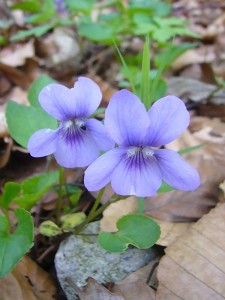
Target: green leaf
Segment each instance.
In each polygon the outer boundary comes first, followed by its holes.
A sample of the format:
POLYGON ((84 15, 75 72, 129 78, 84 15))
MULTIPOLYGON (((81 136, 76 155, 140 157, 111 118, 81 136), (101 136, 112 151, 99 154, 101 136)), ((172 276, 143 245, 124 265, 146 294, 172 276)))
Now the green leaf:
POLYGON ((110 252, 124 252, 130 244, 140 249, 146 249, 152 247, 156 242, 159 238, 160 234, 160 228, 158 224, 154 220, 149 217, 145 215, 137 214, 131 214, 124 216, 117 221, 117 225, 118 231, 115 233, 104 232, 100 232, 98 237, 98 241, 101 247, 110 252))
POLYGON ((30 103, 32 106, 40 108, 40 105, 38 99, 39 94, 43 88, 49 84, 54 83, 56 82, 49 76, 45 74, 40 76, 33 82, 28 91, 28 99, 30 103))
POLYGON ((33 133, 40 129, 46 128, 55 129, 57 128, 57 121, 40 108, 21 105, 12 101, 8 101, 6 109, 6 118, 10 133, 14 140, 18 143, 24 147, 26 147, 29 139, 33 133))
POLYGON ((12 42, 16 41, 33 36, 38 37, 42 36, 54 27, 54 24, 44 24, 46 25, 41 25, 33 28, 29 30, 24 30, 20 31, 14 35, 12 37, 11 35, 10 41, 12 42))
POLYGON ((114 33, 114 29, 104 24, 89 22, 91 23, 83 23, 79 25, 78 30, 79 35, 80 35, 92 41, 97 42, 102 42, 111 44, 113 39, 116 38, 114 33))
POLYGON ((0 246, 1 244, 0 251, 0 278, 10 273, 15 266, 21 259, 24 255, 33 245, 33 222, 30 213, 22 209, 18 208, 13 212, 18 220, 18 224, 16 229, 13 233, 9 233, 7 229, 7 221, 6 216, 0 215, 0 246))
POLYGON ((4 45, 6 42, 6 40, 4 36, 2 35, 0 35, 0 45, 4 45))
POLYGON ((149 23, 140 23, 136 25, 137 26, 133 28, 133 34, 138 35, 142 35, 151 34, 153 32, 157 29, 157 26, 155 24, 149 23))
POLYGON ((163 71, 167 70, 171 65, 175 59, 176 59, 182 54, 188 50, 194 48, 199 44, 195 43, 183 43, 185 44, 177 45, 171 45, 169 44, 165 51, 155 56, 155 63, 156 67, 163 69, 163 71))
POLYGON ((61 217, 62 226, 62 230, 65 232, 69 232, 74 230, 74 228, 83 223, 86 219, 86 215, 82 212, 77 212, 79 213, 74 213, 65 215, 61 217))
POLYGON ((189 147, 188 147, 179 151, 177 152, 182 155, 188 153, 199 149, 206 145, 208 143, 203 143, 195 146, 189 147))
POLYGON ((161 186, 157 192, 158 193, 164 193, 169 192, 175 189, 164 182, 162 182, 161 186))
POLYGON ((120 59, 123 66, 123 68, 127 75, 127 77, 129 80, 132 90, 134 94, 138 94, 137 93, 135 86, 135 82, 134 75, 131 71, 130 73, 130 69, 126 63, 126 61, 125 61, 123 56, 116 44, 114 40, 114 45, 118 54, 120 59))
POLYGON ((50 237, 53 237, 58 235, 62 233, 62 231, 58 226, 58 225, 53 222, 49 220, 50 221, 46 221, 42 223, 41 224, 39 227, 39 231, 42 235, 50 237))
POLYGON ((150 52, 149 37, 147 34, 146 38, 143 51, 142 64, 142 68, 141 87, 141 100, 144 104, 147 110, 149 110, 151 104, 150 101, 150 52))
POLYGON ((33 15, 29 17, 27 17, 26 21, 27 23, 31 23, 38 24, 50 21, 56 13, 54 0, 45 0, 44 2, 43 0, 43 4, 41 7, 41 12, 33 15))
POLYGON ((69 196, 69 199, 73 207, 76 207, 79 201, 82 194, 82 190, 81 189, 77 187, 77 191, 73 193, 73 194, 69 196))
POLYGON ((14 199, 17 196, 21 189, 19 184, 17 183, 11 182, 7 182, 4 186, 3 194, 0 197, 0 206, 1 204, 4 208, 8 209, 9 205, 14 199))
POLYGON ((13 200, 21 207, 28 210, 31 209, 42 196, 57 182, 59 176, 58 171, 53 172, 45 173, 32 177, 24 181, 21 185, 22 195, 18 196, 13 200))
POLYGON ((164 42, 177 35, 184 35, 193 37, 198 38, 200 38, 200 36, 187 28, 187 23, 185 20, 177 18, 166 18, 164 19, 155 17, 154 20, 155 24, 159 25, 158 26, 154 31, 152 35, 153 38, 159 42, 164 42))
POLYGON ((36 0, 31 0, 27 1, 23 1, 15 4, 11 6, 10 5, 10 9, 18 9, 29 12, 38 12, 40 10, 41 6, 41 5, 40 1, 36 0))
POLYGON ((156 0, 150 0, 152 1, 146 0, 141 0, 139 1, 135 0, 132 0, 128 1, 128 10, 134 13, 139 12, 144 12, 149 15, 152 16, 159 16, 159 17, 167 15, 171 12, 171 4, 164 1, 156 0))
POLYGON ((129 243, 126 238, 113 234, 109 232, 100 232, 98 238, 98 242, 100 246, 104 249, 109 252, 117 252, 124 253, 127 248, 129 243))
POLYGON ((92 9, 94 4, 94 0, 75 0, 77 1, 71 0, 65 0, 65 2, 70 11, 75 12, 81 12, 87 14, 89 14, 90 13, 92 9))

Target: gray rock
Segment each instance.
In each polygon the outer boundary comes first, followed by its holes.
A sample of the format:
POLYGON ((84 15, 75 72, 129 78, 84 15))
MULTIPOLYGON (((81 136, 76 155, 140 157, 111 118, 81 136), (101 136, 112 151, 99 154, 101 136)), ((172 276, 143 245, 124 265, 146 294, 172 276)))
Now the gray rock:
MULTIPOLYGON (((86 235, 71 235, 61 243, 55 258, 55 265, 59 281, 68 299, 69 300, 77 299, 76 292, 69 282, 72 282, 79 287, 86 285, 88 277, 92 277, 99 283, 104 283, 111 282, 118 283, 128 275, 131 273, 144 266, 156 257, 156 251, 153 249, 142 250, 130 247, 124 254, 116 253, 110 253, 101 248, 96 242, 96 236, 86 235)), ((87 235, 89 233, 93 234, 97 233, 99 229, 99 223, 95 222, 90 224, 88 228, 84 231, 87 235)))

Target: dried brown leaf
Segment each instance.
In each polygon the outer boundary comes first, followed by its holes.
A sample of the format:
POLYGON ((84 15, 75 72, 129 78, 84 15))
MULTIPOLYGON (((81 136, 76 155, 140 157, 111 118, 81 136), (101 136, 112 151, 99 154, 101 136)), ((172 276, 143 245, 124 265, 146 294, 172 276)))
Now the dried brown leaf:
POLYGON ((176 59, 172 65, 172 69, 175 71, 182 69, 182 68, 191 64, 200 63, 209 63, 213 62, 216 58, 215 49, 215 47, 210 45, 211 46, 202 46, 198 48, 192 49, 191 49, 187 51, 176 59))
POLYGON ((73 282, 67 278, 68 283, 70 287, 71 288, 72 288, 79 297, 80 300, 126 300, 125 298, 119 295, 112 293, 94 279, 89 277, 87 285, 82 288, 80 288, 73 282))
POLYGON ((148 286, 147 284, 140 280, 139 280, 135 282, 129 282, 125 284, 118 284, 113 287, 113 292, 122 295, 125 300, 138 300, 136 299, 143 300, 155 300, 155 291, 148 286))
POLYGON ((49 274, 42 270, 39 266, 26 256, 17 264, 13 272, 4 277, 5 278, 0 279, 0 283, 1 299, 8 300, 42 300, 46 300, 55 299, 54 294, 55 296, 56 289, 54 283, 49 274))
POLYGON ((14 67, 9 66, 0 62, 0 72, 2 72, 7 78, 10 81, 16 85, 20 86, 24 88, 28 88, 30 85, 32 80, 29 75, 22 71, 14 67))
POLYGON ((3 48, 3 49, 0 53, 0 62, 6 65, 13 67, 23 66, 24 65, 27 58, 31 58, 35 56, 33 40, 30 40, 26 43, 16 44, 12 44, 8 46, 3 48))
POLYGON ((216 300, 225 299, 225 263, 225 233, 224 229, 225 225, 225 204, 218 204, 218 206, 202 218, 174 242, 165 250, 166 254, 162 259, 159 265, 158 272, 159 287, 156 294, 156 299, 165 299, 169 300, 178 299, 182 299, 186 300, 193 299, 203 299, 205 300, 218 299, 216 300))

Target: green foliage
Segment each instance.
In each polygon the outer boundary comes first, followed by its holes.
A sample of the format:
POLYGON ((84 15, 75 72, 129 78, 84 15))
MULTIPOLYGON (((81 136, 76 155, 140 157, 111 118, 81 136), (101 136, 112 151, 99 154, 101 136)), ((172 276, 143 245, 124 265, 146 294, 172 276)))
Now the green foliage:
POLYGON ((73 232, 76 227, 83 223, 86 219, 86 215, 82 212, 77 212, 79 213, 74 213, 63 215, 60 219, 60 220, 62 224, 60 227, 56 224, 54 222, 50 221, 49 220, 42 223, 41 224, 39 227, 39 232, 43 235, 50 237, 53 237, 63 233, 69 232, 73 232))
POLYGON ((150 72, 150 49, 146 47, 148 43, 145 43, 144 49, 142 58, 139 54, 134 56, 130 56, 125 59, 129 62, 125 67, 124 63, 120 70, 125 79, 119 83, 119 87, 132 87, 133 91, 135 86, 136 94, 141 98, 147 109, 149 109, 150 105, 156 100, 164 96, 167 90, 167 86, 166 81, 162 79, 163 73, 170 67, 174 60, 186 51, 197 46, 197 43, 187 43, 179 45, 175 45, 167 44, 167 48, 162 51, 161 53, 156 56, 154 62, 157 69, 152 69, 150 72), (140 72, 140 65, 142 65, 142 69, 140 72))
POLYGON ((45 0, 41 5, 40 9, 37 13, 32 15, 28 17, 27 16, 26 22, 29 23, 38 24, 42 24, 42 23, 50 21, 52 18, 52 17, 56 15, 54 0, 45 0))
POLYGON ((12 101, 7 102, 6 114, 6 118, 9 130, 11 135, 16 142, 22 146, 26 147, 29 139, 33 133, 40 129, 46 128, 55 129, 57 128, 57 121, 40 108, 30 106, 21 105, 12 101))
POLYGON ((83 223, 86 219, 86 215, 82 212, 78 212, 78 213, 67 214, 62 216, 60 220, 61 220, 62 224, 62 228, 63 232, 69 232, 73 231, 74 228, 83 223))
POLYGON ((40 234, 41 234, 48 237, 53 237, 58 235, 62 233, 62 231, 58 225, 53 222, 49 220, 47 221, 42 222, 40 226, 39 225, 39 230, 40 234))
POLYGON ((38 94, 43 87, 54 81, 48 75, 43 75, 36 80, 35 80, 30 89, 28 93, 28 96, 31 106, 22 105, 12 101, 8 101, 6 109, 6 118, 9 130, 11 135, 15 141, 24 147, 26 147, 29 139, 33 133, 40 129, 46 128, 55 129, 57 128, 57 121, 43 110, 40 106, 38 102, 38 94))
POLYGON ((0 45, 4 45, 6 42, 6 40, 4 36, 2 35, 0 35, 0 45))
POLYGON ((41 26, 30 28, 26 31, 21 31, 10 38, 11 42, 20 39, 32 36, 41 36, 51 29, 58 26, 66 26, 76 23, 77 28, 80 35, 92 41, 105 44, 110 44, 116 39, 118 43, 123 40, 123 36, 128 34, 132 36, 149 34, 151 39, 159 43, 164 43, 177 35, 186 35, 198 38, 198 35, 187 29, 187 23, 185 20, 169 16, 171 12, 171 5, 165 1, 153 0, 130 1, 125 5, 119 0, 109 0, 104 3, 99 3, 93 0, 65 0, 66 10, 66 14, 63 16, 56 11, 54 0, 48 0, 44 1, 38 0, 26 0, 11 6, 12 9, 20 9, 31 14, 26 19, 27 23, 41 26), (96 20, 93 20, 92 13, 93 10, 98 11, 96 20), (106 7, 112 8, 107 13, 102 9, 106 7))
POLYGON ((142 61, 142 68, 141 85, 140 98, 141 100, 144 104, 147 110, 150 108, 150 84, 150 52, 149 37, 147 34, 145 43, 144 45, 142 61))
POLYGON ((20 192, 21 188, 19 184, 14 182, 7 182, 4 187, 3 193, 0 197, 0 206, 4 207, 7 211, 8 209, 10 204, 18 194, 20 192))
POLYGON ((30 0, 26 1, 22 1, 11 6, 9 7, 12 9, 18 9, 28 12, 33 13, 38 12, 41 8, 41 2, 38 0, 30 0))
POLYGON ((52 24, 44 24, 46 25, 41 25, 33 28, 29 30, 22 30, 17 33, 10 38, 11 43, 12 42, 24 39, 24 38, 33 37, 31 36, 39 37, 43 35, 48 32, 48 31, 54 27, 54 25, 52 24))
POLYGON ((117 38, 116 37, 114 30, 112 27, 103 24, 90 22, 88 23, 84 23, 79 25, 78 30, 79 35, 80 35, 86 38, 95 42, 101 42, 107 44, 111 44, 113 39, 117 38))
POLYGON ((130 244, 140 249, 146 249, 152 247, 156 242, 159 238, 160 234, 160 228, 156 222, 148 216, 139 214, 130 214, 125 216, 124 216, 117 221, 117 226, 118 230, 116 233, 104 232, 100 232, 98 237, 98 241, 101 247, 110 252, 124 252, 130 244))
POLYGON ((14 211, 14 213, 18 221, 17 227, 14 232, 10 233, 10 228, 8 220, 4 215, 0 215, 0 246, 1 244, 0 251, 0 277, 7 275, 15 266, 19 262, 23 256, 33 245, 33 222, 30 213, 20 208, 19 208, 14 211))
POLYGON ((56 82, 49 76, 45 74, 44 74, 42 75, 41 75, 33 82, 28 91, 28 99, 31 105, 35 107, 39 107, 40 109, 40 105, 38 99, 39 94, 43 88, 49 84, 54 83, 56 82))
POLYGON ((160 72, 162 72, 168 69, 175 60, 182 54, 188 50, 196 47, 198 45, 195 43, 184 43, 180 45, 178 45, 168 44, 165 50, 159 54, 155 56, 155 58, 154 62, 156 67, 162 71, 160 72))
POLYGON ((175 189, 164 182, 162 182, 161 186, 157 192, 157 193, 161 194, 159 193, 164 193, 169 192, 175 189))
POLYGON ((90 14, 93 8, 95 0, 75 0, 77 1, 71 0, 65 0, 65 2, 67 6, 70 11, 76 13, 81 12, 85 14, 90 14))
POLYGON ((53 172, 45 173, 44 173, 30 178, 22 182, 21 187, 21 194, 18 196, 14 198, 14 202, 16 202, 20 207, 28 210, 32 208, 43 195, 57 182, 59 176, 58 171, 53 172))

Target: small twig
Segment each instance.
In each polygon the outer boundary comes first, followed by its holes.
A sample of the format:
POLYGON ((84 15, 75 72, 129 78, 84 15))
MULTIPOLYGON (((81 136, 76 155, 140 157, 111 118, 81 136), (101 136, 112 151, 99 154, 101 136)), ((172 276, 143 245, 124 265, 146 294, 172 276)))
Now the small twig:
POLYGON ((41 263, 46 256, 52 251, 56 248, 56 245, 53 245, 48 248, 38 257, 37 262, 40 263, 41 263))
POLYGON ((158 262, 154 263, 154 264, 150 272, 146 281, 146 283, 149 287, 150 282, 154 272, 155 272, 155 270, 159 264, 159 262, 158 262))

